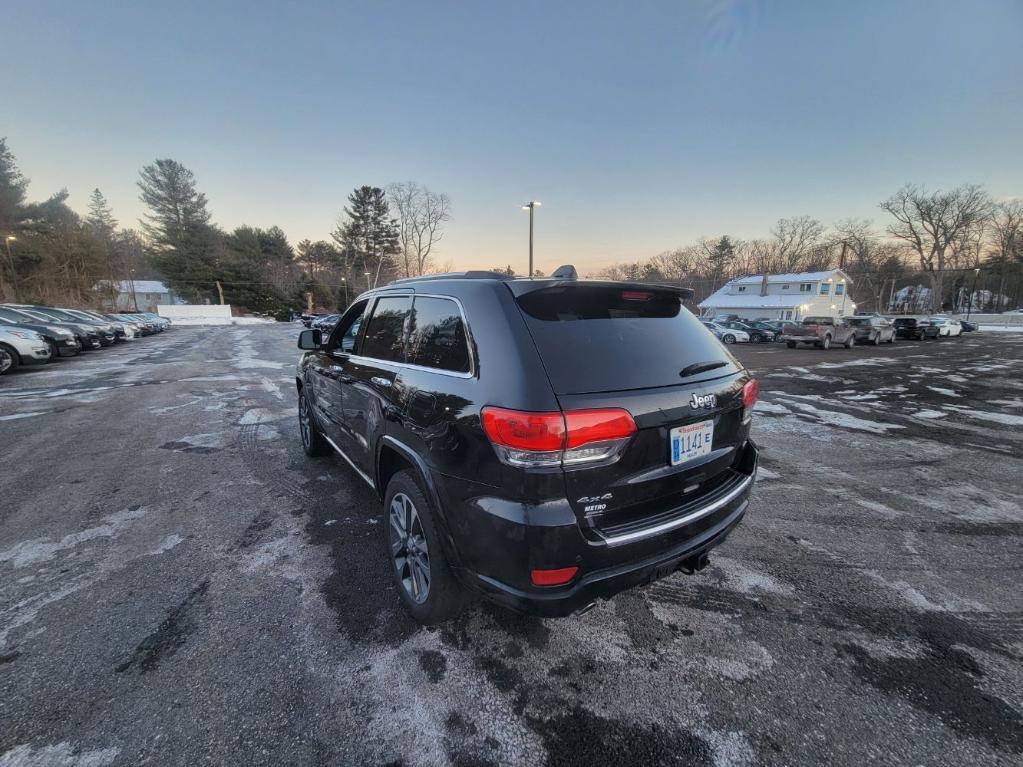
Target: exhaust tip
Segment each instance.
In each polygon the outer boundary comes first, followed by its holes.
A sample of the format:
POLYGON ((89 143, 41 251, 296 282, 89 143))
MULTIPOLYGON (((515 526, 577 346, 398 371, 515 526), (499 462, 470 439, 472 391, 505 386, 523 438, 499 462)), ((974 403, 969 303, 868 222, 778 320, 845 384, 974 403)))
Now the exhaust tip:
POLYGON ((596 605, 596 601, 593 601, 576 611, 574 615, 582 615, 588 612, 593 609, 596 605))

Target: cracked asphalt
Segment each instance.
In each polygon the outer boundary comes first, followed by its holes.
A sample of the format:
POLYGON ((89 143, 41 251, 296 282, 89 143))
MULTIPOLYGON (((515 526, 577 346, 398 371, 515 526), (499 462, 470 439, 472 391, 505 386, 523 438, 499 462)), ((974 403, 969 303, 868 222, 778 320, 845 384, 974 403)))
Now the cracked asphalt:
POLYGON ((1023 394, 1023 336, 999 334, 831 351, 750 345, 735 352, 759 376, 763 393, 753 433, 763 449, 762 471, 747 518, 699 575, 676 575, 601 604, 585 615, 555 621, 523 617, 480 603, 442 629, 421 629, 402 613, 388 575, 378 501, 340 458, 307 460, 299 445, 293 379, 296 327, 270 325, 174 329, 162 335, 0 379, 0 765, 267 764, 479 765, 1020 764, 1023 759, 1023 595, 1021 581, 1023 394))

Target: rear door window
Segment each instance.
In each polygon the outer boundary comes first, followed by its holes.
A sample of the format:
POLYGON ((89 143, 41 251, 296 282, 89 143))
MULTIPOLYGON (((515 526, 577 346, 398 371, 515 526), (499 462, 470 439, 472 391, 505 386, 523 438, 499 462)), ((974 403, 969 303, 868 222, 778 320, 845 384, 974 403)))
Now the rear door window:
POLYGON ((407 351, 407 361, 412 364, 453 372, 466 373, 470 371, 470 357, 465 329, 458 304, 452 299, 416 296, 414 300, 407 351))
POLYGON ((385 296, 378 299, 366 329, 361 356, 396 362, 405 362, 404 341, 405 341, 404 326, 411 309, 412 300, 411 296, 385 296))
POLYGON ((563 394, 629 390, 675 385, 728 375, 741 369, 716 337, 682 303, 677 293, 652 287, 643 290, 595 285, 573 285, 544 288, 520 295, 517 301, 556 392, 563 394), (703 375, 682 378, 680 372, 691 364, 722 361, 725 365, 703 375))

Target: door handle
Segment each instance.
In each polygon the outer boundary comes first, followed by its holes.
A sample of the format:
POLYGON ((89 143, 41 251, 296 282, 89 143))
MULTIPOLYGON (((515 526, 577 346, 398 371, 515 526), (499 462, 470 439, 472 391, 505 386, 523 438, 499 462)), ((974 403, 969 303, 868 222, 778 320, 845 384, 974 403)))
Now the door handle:
POLYGON ((385 388, 390 387, 393 383, 388 379, 383 377, 375 376, 370 379, 370 382, 374 384, 385 388))

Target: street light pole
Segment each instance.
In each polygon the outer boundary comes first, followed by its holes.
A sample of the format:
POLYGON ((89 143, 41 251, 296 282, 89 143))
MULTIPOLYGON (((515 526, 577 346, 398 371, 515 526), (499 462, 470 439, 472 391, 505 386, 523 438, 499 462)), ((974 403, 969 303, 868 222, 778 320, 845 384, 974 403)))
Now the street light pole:
POLYGON ((20 301, 20 296, 17 276, 11 249, 11 242, 16 240, 15 235, 6 235, 5 240, 6 249, 11 275, 12 287, 15 301, 20 301))
POLYGON ((980 268, 978 267, 974 269, 974 275, 973 287, 969 299, 968 304, 967 321, 969 321, 972 311, 972 305, 975 293, 976 293, 977 281, 979 276, 980 268))
POLYGON ((522 206, 522 210, 529 210, 529 252, 528 275, 531 279, 534 273, 533 244, 534 236, 534 212, 535 208, 541 206, 540 201, 532 200, 522 206))
POLYGON ((344 287, 345 295, 345 309, 349 304, 349 296, 347 282, 345 277, 341 278, 344 287))
POLYGON ((371 288, 370 281, 371 272, 367 271, 364 274, 366 278, 367 288, 368 291, 371 288))

